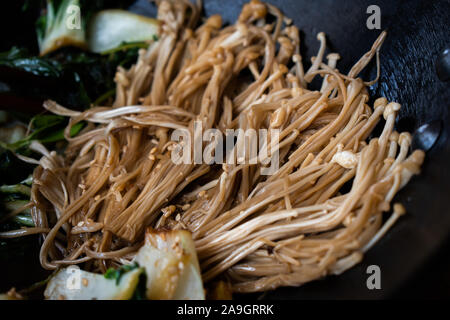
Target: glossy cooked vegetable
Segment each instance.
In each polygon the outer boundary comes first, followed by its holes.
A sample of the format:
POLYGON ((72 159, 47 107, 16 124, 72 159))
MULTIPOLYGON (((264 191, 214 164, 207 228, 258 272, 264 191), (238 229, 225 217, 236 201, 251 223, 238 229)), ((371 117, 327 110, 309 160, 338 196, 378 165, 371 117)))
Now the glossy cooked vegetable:
POLYGON ((147 278, 147 288, 146 295, 148 299, 167 299, 190 300, 201 300, 205 299, 202 278, 194 243, 190 233, 184 230, 164 231, 156 231, 148 228, 145 237, 145 243, 137 253, 135 259, 141 266, 145 267, 147 278))
POLYGON ((88 32, 88 46, 90 51, 98 53, 106 52, 127 44, 140 43, 144 42, 146 48, 152 40, 153 41, 158 39, 160 24, 158 20, 138 15, 127 11, 115 9, 104 10, 94 15, 90 22, 88 32))
MULTIPOLYGON (((123 7, 128 5, 131 1, 101 0, 47 0, 45 9, 42 10, 42 13, 37 22, 37 32, 40 51, 40 55, 45 55, 66 46, 74 46, 84 49, 88 49, 87 29, 93 14, 101 9, 109 7, 123 7)), ((106 32, 106 36, 112 36, 108 32, 108 30, 96 30, 103 33, 106 32)))
POLYGON ((80 0, 63 0, 59 1, 49 0, 47 2, 46 14, 41 16, 41 17, 38 21, 38 26, 37 30, 39 47, 40 47, 40 54, 44 55, 50 52, 58 49, 64 46, 76 46, 82 48, 86 48, 87 46, 85 37, 86 27, 86 23, 81 17, 80 0))
POLYGON ((72 266, 59 271, 51 279, 48 284, 44 293, 45 298, 51 300, 127 300, 132 298, 138 284, 140 276, 145 269, 140 268, 136 268, 127 272, 119 279, 109 279, 100 274, 96 274, 81 270, 77 266, 72 266))
POLYGON ((145 242, 134 259, 134 264, 125 264, 117 269, 111 268, 103 275, 80 270, 76 265, 58 271, 50 280, 44 294, 46 299, 97 300, 109 299, 120 300, 125 300, 133 298, 153 299, 203 300, 205 297, 199 265, 193 240, 190 233, 182 230, 174 231, 156 231, 149 229, 146 234, 145 242), (140 280, 145 289, 141 297, 138 285, 140 280))

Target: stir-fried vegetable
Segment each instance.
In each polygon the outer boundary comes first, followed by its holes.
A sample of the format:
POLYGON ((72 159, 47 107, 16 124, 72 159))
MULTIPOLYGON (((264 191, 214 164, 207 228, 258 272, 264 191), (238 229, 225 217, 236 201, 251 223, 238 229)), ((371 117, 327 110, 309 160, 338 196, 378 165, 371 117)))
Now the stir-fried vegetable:
MULTIPOLYGON (((29 147, 32 142, 35 141, 48 145, 65 141, 63 132, 64 128, 67 124, 67 120, 63 117, 51 115, 46 115, 42 114, 32 118, 29 124, 30 133, 25 135, 26 129, 19 125, 0 128, 0 172, 1 176, 0 195, 0 232, 4 232, 18 229, 24 227, 35 227, 28 204, 30 200, 32 176, 31 175, 34 166, 26 163, 18 159, 15 154, 20 154, 31 157, 36 155, 29 147)), ((22 256, 29 250, 35 247, 36 243, 32 243, 36 239, 24 238, 16 239, 2 239, 0 242, 0 259, 9 259, 13 256, 22 256)), ((73 127, 71 131, 72 136, 76 135, 83 128, 84 124, 80 123, 73 127)))
POLYGON ((62 269, 52 277, 47 286, 44 295, 46 299, 55 300, 62 300, 66 299, 71 300, 127 300, 132 298, 139 283, 140 276, 144 270, 143 268, 132 268, 124 273, 119 279, 105 277, 105 276, 81 270, 75 266, 62 269))
MULTIPOLYGON (((8 143, 0 141, 0 147, 13 151, 19 151, 30 145, 31 141, 38 141, 42 143, 50 143, 64 140, 64 128, 68 121, 64 117, 52 115, 38 115, 31 119, 29 126, 33 129, 32 133, 22 139, 8 143)), ((75 136, 82 129, 84 125, 82 122, 72 127, 71 132, 71 136, 75 136)))
MULTIPOLYGON (((33 41, 14 41, 15 46, 0 54, 0 95, 23 97, 39 105, 39 101, 51 98, 77 109, 87 109, 93 104, 111 105, 115 90, 114 77, 118 66, 128 67, 136 61, 139 49, 148 47, 148 40, 157 41, 156 31, 158 23, 154 20, 134 15, 128 22, 138 21, 142 22, 140 29, 153 30, 145 37, 133 38, 131 32, 118 34, 111 33, 107 26, 95 19, 90 32, 96 37, 92 44, 101 39, 118 45, 103 47, 101 54, 89 52, 87 33, 88 23, 95 14, 101 10, 111 8, 118 9, 127 7, 134 1, 130 0, 45 0, 38 2, 26 1, 20 14, 27 17, 27 21, 37 19, 36 28, 28 24, 30 38, 37 36, 39 52, 33 41), (77 5, 80 9, 80 20, 77 22, 77 5), (39 3, 43 4, 39 17, 39 3)), ((41 157, 29 148, 32 141, 38 141, 50 149, 64 150, 64 129, 68 122, 67 118, 46 114, 42 114, 32 117, 20 110, 7 109, 13 112, 0 111, 0 233, 35 226, 28 205, 30 199, 33 165, 22 161, 15 156, 18 154, 37 159, 41 157)), ((99 277, 107 283, 120 282, 119 290, 109 292, 117 298, 127 298, 140 299, 145 298, 146 277, 142 270, 128 270, 129 265, 122 268, 109 270, 107 276, 115 278, 110 280, 99 277)), ((0 239, 0 260, 7 261, 23 260, 38 249, 37 235, 20 238, 0 239)), ((75 137, 85 125, 84 121, 73 126, 70 134, 75 137)), ((105 17, 100 12, 97 17, 105 17)), ((107 288, 100 285, 99 290, 107 288)), ((32 112, 37 111, 25 106, 32 112)))
MULTIPOLYGON (((76 267, 70 267, 59 270, 50 280, 44 294, 47 299, 82 299, 86 300, 99 299, 178 299, 200 300, 205 298, 198 260, 193 241, 190 233, 182 230, 172 231, 156 231, 149 229, 146 234, 146 241, 137 254, 133 264, 124 265, 117 269, 111 268, 103 275, 83 271, 76 267)), ((219 297, 226 296, 222 293, 219 297)))
MULTIPOLYGON (((156 40, 159 23, 155 20, 117 9, 128 7, 134 1, 130 0, 47 0, 41 2, 44 4, 36 23, 36 30, 30 30, 30 33, 36 32, 39 45, 39 52, 34 52, 34 47, 23 44, 0 54, 0 94, 27 99, 28 105, 33 105, 35 109, 46 99, 50 98, 75 109, 84 109, 90 107, 92 103, 108 103, 115 92, 114 76, 118 65, 128 67, 136 61, 139 49, 148 46, 148 42, 156 40), (83 50, 88 49, 89 44, 102 55, 83 50), (112 28, 111 24, 123 26, 117 29, 112 28), (88 37, 88 28, 92 37, 88 37), (105 10, 113 7, 116 10, 105 10)), ((39 6, 27 0, 23 10, 28 20, 39 6)))
POLYGON ((7 52, 0 53, 0 67, 5 68, 5 73, 0 76, 0 80, 7 84, 8 91, 17 95, 43 100, 52 99, 79 110, 89 108, 91 104, 106 103, 108 98, 114 96, 116 84, 113 79, 118 66, 129 67, 137 58, 139 48, 148 47, 148 43, 138 42, 124 44, 101 55, 80 51, 76 49, 66 48, 45 57, 36 57, 30 54, 27 49, 14 47, 7 52), (11 77, 6 76, 11 73, 11 77))
POLYGON ((96 14, 92 19, 89 25, 88 40, 89 49, 94 52, 100 53, 109 51, 127 43, 137 43, 156 40, 159 33, 159 28, 160 24, 158 20, 142 16, 123 10, 112 9, 110 10, 104 10, 96 14))
POLYGON ((0 66, 8 67, 30 73, 37 76, 50 77, 57 78, 61 76, 61 65, 57 61, 45 58, 31 56, 27 49, 22 48, 12 47, 9 51, 0 53, 0 66))
POLYGON ((88 25, 93 14, 99 10, 114 5, 114 7, 123 7, 129 4, 130 1, 83 0, 82 0, 47 0, 46 7, 43 11, 37 22, 37 31, 40 54, 44 55, 66 46, 73 46, 87 49, 88 41, 86 37, 88 25))
POLYGON ((11 194, 21 194, 29 197, 31 192, 31 188, 28 186, 21 184, 17 184, 15 185, 6 185, 0 186, 0 193, 11 194))
POLYGON ((148 228, 145 237, 145 244, 138 252, 135 259, 141 266, 145 267, 147 278, 147 289, 146 294, 148 299, 160 299, 203 300, 205 297, 199 264, 194 244, 191 235, 188 231, 181 230, 167 231, 156 231, 148 228))
MULTIPOLYGON (((36 31, 41 52, 34 52, 33 46, 21 47, 13 47, 9 50, 0 54, 0 82, 3 82, 1 93, 11 94, 22 97, 28 97, 37 101, 51 98, 78 109, 85 109, 93 104, 109 104, 115 93, 114 75, 118 66, 128 67, 136 61, 139 49, 149 45, 145 42, 132 42, 136 39, 125 39, 123 33, 115 40, 109 30, 103 30, 101 25, 94 25, 95 35, 105 34, 118 46, 100 54, 87 52, 72 47, 76 46, 86 48, 86 32, 89 21, 95 13, 108 8, 126 8, 134 1, 128 0, 46 0, 42 8, 35 30, 30 30, 30 34, 36 31), (80 28, 67 28, 70 24, 77 27, 76 14, 76 5, 80 8, 80 28)), ((57 145, 59 150, 64 144, 64 129, 67 124, 67 119, 59 116, 41 114, 32 118, 24 114, 11 115, 1 112, 1 120, 0 137, 0 230, 2 232, 34 225, 28 209, 18 213, 11 214, 29 201, 31 180, 18 182, 31 176, 34 165, 18 160, 16 153, 29 157, 39 158, 29 147, 34 140, 52 148, 57 145), (15 119, 20 119, 24 124, 4 126, 15 119)), ((0 255, 7 257, 9 251, 22 252, 28 247, 24 242, 29 242, 30 238, 23 239, 5 239, 0 242, 0 255), (12 250, 15 246, 22 250, 12 250)), ((22 12, 29 19, 40 5, 35 2, 26 1, 22 12)), ((86 124, 79 123, 72 127, 70 134, 75 137, 86 124)), ((155 40, 154 31, 148 36, 155 40)), ((152 19, 142 20, 156 24, 152 19)))
POLYGON ((40 54, 44 55, 61 47, 70 45, 84 48, 86 47, 85 30, 85 20, 82 25, 80 7, 80 0, 64 0, 60 1, 50 0, 47 3, 46 13, 39 18, 37 25, 37 29, 38 41, 40 49, 40 54))

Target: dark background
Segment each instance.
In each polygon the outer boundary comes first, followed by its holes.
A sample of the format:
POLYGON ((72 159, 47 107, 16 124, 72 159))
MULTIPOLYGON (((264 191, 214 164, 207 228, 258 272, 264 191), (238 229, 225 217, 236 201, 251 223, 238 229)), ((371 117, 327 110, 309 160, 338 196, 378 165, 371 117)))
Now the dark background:
MULTIPOLYGON (((338 52, 342 57, 337 67, 345 73, 371 46, 381 30, 367 30, 366 21, 369 16, 366 12, 367 6, 375 4, 381 8, 381 28, 389 33, 381 51, 381 77, 379 82, 371 88, 371 97, 386 96, 388 100, 400 102, 402 106, 396 126, 399 131, 407 130, 413 132, 422 124, 435 120, 442 120, 443 128, 437 143, 427 154, 421 175, 414 178, 393 200, 403 202, 408 212, 374 248, 367 253, 362 263, 338 277, 330 277, 296 288, 283 288, 264 294, 263 298, 276 299, 368 299, 391 298, 450 298, 450 211, 449 206, 450 190, 449 186, 450 178, 449 105, 450 97, 449 82, 441 81, 436 74, 436 62, 443 50, 450 47, 450 0, 340 0, 291 0, 268 1, 278 6, 302 31, 302 54, 305 62, 315 55, 319 46, 316 35, 320 30, 327 34, 329 52, 338 52), (367 290, 366 285, 366 267, 373 264, 380 266, 382 278, 382 290, 367 290)), ((0 15, 1 48, 5 48, 26 36, 23 30, 31 22, 15 19, 11 11, 1 8, 0 15)), ((227 22, 235 20, 244 1, 204 0, 204 7, 207 15, 220 13, 227 22)), ((2 269, 7 265, 7 275, 20 274, 23 282, 31 281, 33 275, 26 271, 35 261, 27 263, 9 263, 1 260, 2 269)), ((151 14, 155 12, 146 0, 140 0, 131 8, 137 12, 151 14)), ((373 63, 361 76, 367 81, 375 77, 375 67, 373 63)), ((17 283, 17 278, 7 277, 0 280, 1 289, 13 283, 17 283)), ((240 297, 246 299, 261 298, 261 294, 240 297)))

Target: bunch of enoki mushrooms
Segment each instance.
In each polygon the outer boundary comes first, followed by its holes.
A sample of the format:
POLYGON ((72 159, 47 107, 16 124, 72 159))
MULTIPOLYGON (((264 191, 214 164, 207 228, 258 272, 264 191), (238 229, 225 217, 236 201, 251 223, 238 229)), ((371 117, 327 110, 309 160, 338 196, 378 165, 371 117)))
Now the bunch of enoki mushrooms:
MULTIPOLYGON (((205 283, 223 276, 230 281, 234 292, 264 291, 281 286, 296 286, 330 274, 339 274, 361 261, 363 254, 375 244, 405 211, 401 204, 390 205, 394 195, 419 171, 424 158, 424 152, 417 150, 409 154, 411 135, 394 131, 394 124, 400 105, 380 97, 370 107, 367 87, 376 81, 365 82, 356 76, 378 54, 386 34, 382 33, 368 52, 344 75, 335 68, 340 55, 333 53, 325 56, 326 42, 324 33, 318 33, 320 47, 308 70, 304 70, 300 53, 299 30, 276 7, 254 0, 244 6, 236 24, 223 27, 219 14, 200 21, 200 3, 194 4, 186 0, 158 0, 158 17, 162 22, 160 39, 140 51, 138 61, 128 70, 119 67, 115 79, 118 86, 113 106, 95 106, 83 112, 72 111, 49 100, 44 107, 55 114, 71 117, 66 132, 68 145, 63 156, 35 142, 31 146, 43 155, 40 160, 24 159, 39 164, 34 172, 30 207, 36 227, 10 232, 9 236, 41 233, 43 240, 40 255, 41 265, 48 270, 74 264, 94 272, 103 272, 109 267, 129 263, 142 244, 146 228, 186 229, 192 231, 205 283), (194 135, 194 121, 201 121, 203 129, 268 129, 269 156, 278 150, 280 166, 272 175, 262 175, 261 170, 267 163, 175 164, 170 157, 177 142, 170 140, 174 129, 186 129, 194 135), (81 121, 88 123, 78 136, 70 138, 70 127, 81 121), (323 78, 320 90, 308 90, 308 84, 316 77, 323 78), (379 137, 368 138, 382 117, 385 121, 379 137), (271 145, 270 129, 279 129, 279 145, 271 145)), ((235 145, 246 145, 240 135, 235 145)))

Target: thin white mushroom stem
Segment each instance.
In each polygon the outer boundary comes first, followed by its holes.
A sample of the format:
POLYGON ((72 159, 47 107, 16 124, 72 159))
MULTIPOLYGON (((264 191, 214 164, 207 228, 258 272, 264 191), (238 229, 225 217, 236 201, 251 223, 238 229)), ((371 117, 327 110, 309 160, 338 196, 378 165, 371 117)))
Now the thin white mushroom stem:
MULTIPOLYGON (((327 55, 328 65, 331 69, 335 69, 337 64, 337 62, 340 58, 340 55, 336 53, 332 53, 327 55)), ((320 91, 320 92, 324 92, 327 85, 329 85, 328 78, 329 80, 329 75, 325 75, 324 77, 320 91)))
POLYGON ((326 37, 324 33, 320 31, 317 35, 317 40, 321 41, 320 42, 320 45, 319 50, 314 60, 313 58, 313 63, 309 69, 306 73, 304 78, 307 83, 311 82, 313 78, 314 77, 310 74, 313 72, 317 71, 323 59, 325 53, 326 47, 326 37))
POLYGON ((395 203, 393 209, 393 213, 378 231, 372 239, 362 247, 361 251, 365 253, 366 252, 376 244, 386 233, 395 223, 400 217, 406 213, 406 211, 404 207, 399 203, 395 203))

